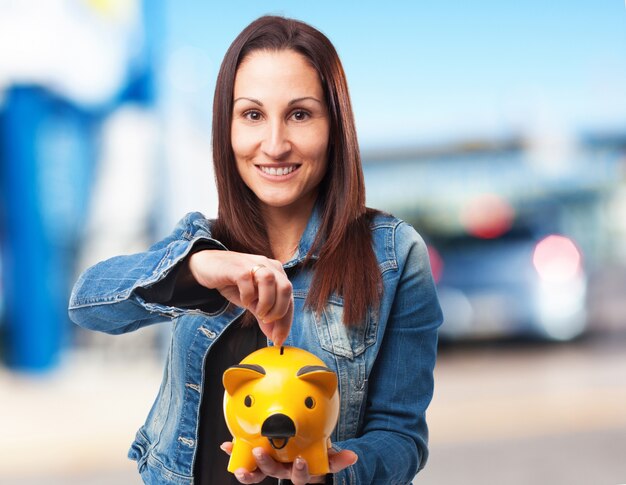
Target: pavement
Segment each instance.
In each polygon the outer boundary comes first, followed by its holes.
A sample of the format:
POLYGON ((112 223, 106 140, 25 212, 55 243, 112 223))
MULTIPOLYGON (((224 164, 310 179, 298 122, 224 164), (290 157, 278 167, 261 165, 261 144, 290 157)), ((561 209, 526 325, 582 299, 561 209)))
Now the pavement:
POLYGON ((79 484, 84 485, 141 484, 134 463, 126 458, 126 453, 138 428, 142 424, 157 393, 162 371, 156 359, 126 360, 103 359, 89 354, 74 353, 67 356, 59 368, 48 374, 35 376, 11 373, 4 369, 0 370, 0 485, 60 485, 79 484))
POLYGON ((435 373, 436 391, 428 415, 431 434, 429 462, 413 483, 423 485, 469 484, 492 485, 601 485, 626 484, 626 336, 623 332, 589 337, 573 344, 500 344, 455 347, 441 353, 435 373))
MULTIPOLYGON (((626 483, 626 406, 626 336, 616 334, 607 338, 589 340, 568 345, 517 345, 457 346, 442 350, 436 371, 436 393, 429 412, 431 435, 431 458, 425 470, 419 474, 414 483, 427 485, 466 484, 494 485, 559 484, 576 485, 599 484, 616 485, 626 483)), ((161 359, 154 355, 137 356, 130 352, 108 354, 80 351, 74 351, 67 354, 59 368, 48 374, 36 376, 18 374, 0 369, 0 485, 141 485, 134 463, 125 457, 137 428, 142 424, 157 393, 162 374, 161 359)))

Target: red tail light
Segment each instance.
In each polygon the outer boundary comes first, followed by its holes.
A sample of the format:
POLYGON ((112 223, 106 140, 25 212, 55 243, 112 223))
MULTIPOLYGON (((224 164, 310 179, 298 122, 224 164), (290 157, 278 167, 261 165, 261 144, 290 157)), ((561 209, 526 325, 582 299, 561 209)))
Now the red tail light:
POLYGON ((484 239, 494 239, 501 236, 511 229, 515 216, 515 211, 512 205, 504 198, 496 194, 488 194, 481 194, 469 200, 462 209, 460 215, 460 219, 462 224, 468 233, 476 237, 484 239))
POLYGON ((435 248, 431 246, 427 246, 431 269, 433 277, 435 283, 439 283, 443 272, 444 263, 439 253, 435 248))

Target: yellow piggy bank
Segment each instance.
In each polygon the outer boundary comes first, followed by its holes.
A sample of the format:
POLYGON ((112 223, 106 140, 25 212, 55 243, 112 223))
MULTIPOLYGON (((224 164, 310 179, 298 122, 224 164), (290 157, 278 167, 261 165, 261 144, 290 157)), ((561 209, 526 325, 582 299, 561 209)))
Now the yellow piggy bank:
POLYGON ((228 368, 223 375, 224 393, 224 412, 227 425, 233 437, 233 446, 228 468, 231 473, 241 467, 251 471, 256 469, 256 462, 252 454, 252 448, 263 447, 277 462, 292 463, 298 455, 306 459, 311 475, 325 474, 329 472, 328 459, 329 438, 337 422, 339 407, 339 399, 336 374, 325 366, 324 362, 311 353, 294 347, 265 347, 250 354, 238 365, 228 368))

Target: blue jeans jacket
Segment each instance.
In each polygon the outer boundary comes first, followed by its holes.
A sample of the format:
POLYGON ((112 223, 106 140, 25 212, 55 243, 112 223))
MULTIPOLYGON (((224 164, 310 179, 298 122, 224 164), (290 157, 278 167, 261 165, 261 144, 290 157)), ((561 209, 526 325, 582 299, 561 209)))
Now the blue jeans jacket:
MULTIPOLYGON (((360 457, 357 463, 332 476, 335 484, 408 484, 426 461, 428 432, 424 414, 433 394, 433 370, 436 358, 437 332, 442 316, 430 270, 425 243, 411 226, 391 216, 379 214, 371 225, 375 252, 382 276, 384 290, 380 305, 368 312, 367 321, 356 327, 345 327, 342 322, 343 301, 341 297, 332 297, 320 318, 304 307, 311 278, 311 271, 298 271, 292 280, 295 308, 292 329, 285 344, 305 349, 317 355, 338 374, 340 399, 339 421, 331 438, 336 449, 351 449, 360 457)), ((139 429, 128 456, 136 461, 144 482, 148 484, 193 484, 193 469, 199 420, 198 416, 203 387, 203 360, 219 335, 245 311, 224 300, 223 307, 213 313, 172 307, 143 300, 135 290, 149 287, 164 278, 189 252, 195 243, 201 241, 226 249, 211 237, 211 222, 198 213, 191 213, 181 220, 172 234, 143 253, 115 257, 86 270, 77 281, 71 296, 69 310, 72 320, 83 327, 112 334, 129 332, 157 322, 171 321, 172 339, 159 392, 144 425, 139 429)), ((300 241, 297 255, 283 266, 290 267, 301 263, 310 249, 318 228, 319 214, 315 209, 300 241)))

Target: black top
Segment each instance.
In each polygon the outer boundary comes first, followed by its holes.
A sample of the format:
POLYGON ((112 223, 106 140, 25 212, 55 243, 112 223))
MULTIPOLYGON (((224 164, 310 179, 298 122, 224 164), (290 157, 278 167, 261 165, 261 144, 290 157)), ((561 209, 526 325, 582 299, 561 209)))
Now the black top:
MULTIPOLYGON (((233 475, 227 471, 229 456, 218 447, 224 442, 232 440, 232 436, 227 428, 223 412, 223 392, 222 375, 227 368, 238 363, 250 353, 267 345, 266 338, 257 325, 242 326, 239 322, 235 322, 223 332, 206 357, 204 365, 204 390, 200 410, 200 415, 198 443, 194 466, 194 485, 235 485, 239 483, 233 475)), ((279 483, 277 479, 267 478, 260 483, 266 485, 279 483)))

